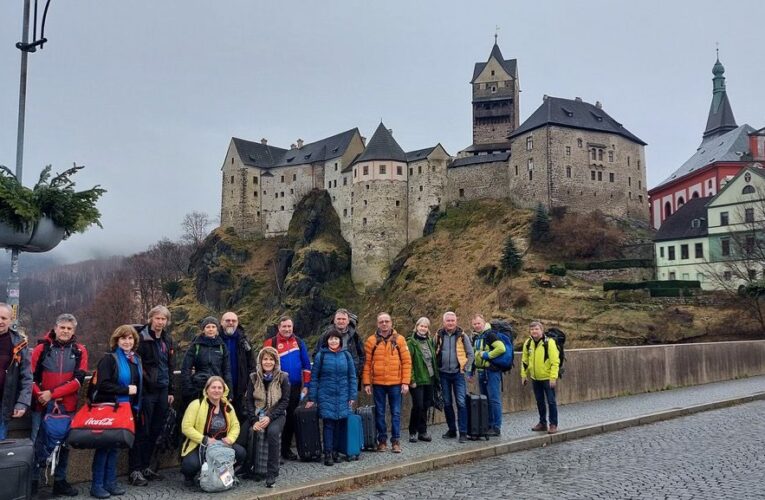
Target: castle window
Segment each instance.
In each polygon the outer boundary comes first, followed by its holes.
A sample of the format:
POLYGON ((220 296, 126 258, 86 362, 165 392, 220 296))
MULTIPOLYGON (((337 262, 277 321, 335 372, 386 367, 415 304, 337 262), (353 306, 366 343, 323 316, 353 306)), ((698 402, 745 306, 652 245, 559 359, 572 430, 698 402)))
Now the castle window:
POLYGON ((515 165, 515 174, 516 176, 520 174, 519 173, 518 165, 515 165))
POLYGON ((364 165, 363 168, 363 175, 365 175, 365 176, 369 174, 369 169, 368 165, 364 165))
POLYGON ((353 170, 353 174, 354 178, 357 177, 357 168, 354 168, 353 170))
POLYGON ((754 221, 754 208, 746 208, 745 211, 745 223, 753 223, 754 221))
POLYGON ((530 136, 526 138, 526 149, 527 151, 531 151, 533 148, 533 136, 530 136))
POLYGON ((258 192, 256 191, 253 192, 254 197, 258 197, 258 192))
POLYGON ((630 166, 630 162, 631 158, 630 156, 627 156, 627 166, 630 166))
POLYGON ((742 195, 755 193, 755 189, 754 187, 750 185, 746 185, 742 190, 742 195))
POLYGON ((598 181, 602 181, 602 171, 598 171, 597 174, 598 181))
POLYGON ((333 187, 337 187, 337 180, 335 180, 337 179, 333 180, 333 187))
POLYGON ((367 225, 367 218, 363 218, 362 221, 362 223, 364 226, 367 225))
POLYGON ((413 167, 410 167, 409 170, 409 175, 412 176, 413 174, 413 167))
POLYGON ((366 207, 368 203, 367 200, 363 200, 364 207, 365 205, 366 207))
POLYGON ((570 146, 566 146, 565 149, 566 156, 571 156, 571 148, 570 146))
POLYGON ((609 151, 608 154, 608 161, 611 163, 613 163, 614 159, 614 153, 613 151, 609 151))
POLYGON ((609 182, 611 182, 613 183, 615 179, 615 175, 612 171, 612 173, 609 173, 609 182))
POLYGON ((492 86, 491 88, 491 92, 494 93, 496 93, 497 89, 497 87, 496 86, 492 86))
POLYGON ((533 164, 533 158, 529 158, 527 161, 527 167, 530 172, 532 170, 534 165, 533 164))
MULTIPOLYGON (((641 189, 642 189, 642 181, 640 180, 638 180, 638 188, 641 189)), ((698 195, 696 192, 696 197, 698 197, 698 195)))
POLYGON ((640 171, 641 165, 641 160, 638 159, 637 162, 637 170, 640 171))
POLYGON ((421 174, 422 172, 422 166, 420 166, 422 165, 418 166, 418 174, 421 174))
POLYGON ((332 182, 330 181, 328 181, 328 184, 327 189, 330 189, 332 186, 332 182))
POLYGON ((264 189, 263 194, 266 195, 267 193, 266 189, 265 191, 264 189))
POLYGON ((721 239, 721 255, 724 256, 730 256, 730 239, 728 238, 723 238, 725 239, 721 239))
POLYGON ((337 171, 338 169, 338 164, 336 161, 334 164, 334 170, 337 171))
POLYGON ((367 191, 368 190, 370 189, 370 185, 368 183, 366 186, 367 191))
POLYGON ((596 173, 593 169, 591 172, 591 179, 593 182, 596 178, 596 173))
POLYGON ((419 187, 419 191, 421 192, 423 191, 423 187, 421 184, 419 187))
POLYGON ((379 168, 379 174, 383 175, 386 174, 386 165, 380 165, 379 168))
POLYGON ((233 174, 230 178, 230 183, 233 184, 234 182, 234 178, 233 174))
POLYGON ((599 149, 597 150, 598 154, 598 160, 601 161, 603 160, 603 149, 599 149))
POLYGON ((234 159, 232 156, 231 161, 232 166, 234 163, 234 159))
POLYGON ((628 186, 631 186, 631 177, 628 177, 628 186))
POLYGON ((295 181, 296 181, 296 174, 293 174, 293 176, 292 180, 295 181))
POLYGON ((280 209, 282 211, 284 211, 285 207, 283 206, 281 206, 280 209))
POLYGON ((258 183, 258 177, 254 176, 253 179, 253 184, 257 185, 258 183))
POLYGON ((397 176, 402 176, 403 174, 403 169, 400 165, 396 167, 396 172, 397 176))
POLYGON ((464 190, 465 189, 461 188, 459 190, 459 197, 464 197, 464 190))
POLYGON ((351 197, 353 200, 354 196, 354 192, 351 192, 351 197))
POLYGON ((595 161, 596 159, 596 150, 595 148, 591 148, 590 150, 591 160, 595 161))
POLYGON ((281 176, 280 177, 280 182, 283 183, 285 182, 285 176, 283 175, 281 176))
POLYGON ((580 148, 584 147, 583 146, 583 142, 581 138, 578 138, 577 141, 577 146, 580 148))
POLYGON ((275 198, 278 198, 279 197, 279 193, 277 192, 275 192, 275 198))
POLYGON ((495 76, 495 70, 491 70, 491 76, 495 76))
POLYGON ((283 198, 285 194, 283 191, 280 193, 281 198, 282 197, 283 198))
POLYGON ((528 172, 529 176, 529 181, 532 181, 533 179, 533 170, 529 170, 528 172))
POLYGON ((266 228, 268 231, 269 227, 269 224, 266 224, 266 228))
POLYGON ((352 207, 351 207, 351 214, 352 216, 354 212, 354 208, 352 207))
POLYGON ((435 165, 431 165, 431 171, 434 172, 436 171, 436 167, 435 165))
POLYGON ((346 217, 347 217, 347 208, 344 208, 343 211, 343 216, 346 217))
POLYGON ((290 189, 290 194, 294 194, 294 189, 290 189))
POLYGON ((628 194, 628 198, 631 199, 632 199, 631 190, 628 194))
POLYGON ((643 200, 643 196, 642 195, 638 195, 639 200, 639 204, 640 202, 642 205, 643 200))
POLYGON ((566 166, 566 176, 567 178, 571 178, 572 174, 572 171, 571 166, 566 166))
POLYGON ((257 211, 257 215, 259 218, 260 214, 260 211, 257 211))
POLYGON ((343 186, 347 186, 347 178, 345 175, 343 178, 343 186))
POLYGON ((669 246, 667 247, 668 251, 668 260, 675 260, 675 247, 673 246, 669 246))
POLYGON ((396 200, 395 205, 397 207, 401 206, 400 205, 400 200, 396 200))

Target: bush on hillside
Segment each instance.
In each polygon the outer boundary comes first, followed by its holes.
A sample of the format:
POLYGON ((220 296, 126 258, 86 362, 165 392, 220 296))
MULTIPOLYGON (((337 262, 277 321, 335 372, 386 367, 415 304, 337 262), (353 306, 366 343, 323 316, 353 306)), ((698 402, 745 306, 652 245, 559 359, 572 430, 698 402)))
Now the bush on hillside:
POLYGON ((542 203, 538 203, 535 211, 535 215, 530 228, 530 240, 532 244, 542 244, 550 241, 550 218, 546 208, 542 203))
POLYGON ((561 219, 553 219, 550 225, 551 244, 547 246, 552 253, 563 259, 592 259, 615 258, 620 256, 621 246, 625 238, 624 233, 607 220, 603 214, 597 211, 585 214, 575 213, 565 213, 561 219))
POLYGON ((505 245, 501 261, 501 266, 505 273, 509 275, 517 274, 520 270, 522 266, 522 258, 515 246, 512 236, 508 236, 505 245))

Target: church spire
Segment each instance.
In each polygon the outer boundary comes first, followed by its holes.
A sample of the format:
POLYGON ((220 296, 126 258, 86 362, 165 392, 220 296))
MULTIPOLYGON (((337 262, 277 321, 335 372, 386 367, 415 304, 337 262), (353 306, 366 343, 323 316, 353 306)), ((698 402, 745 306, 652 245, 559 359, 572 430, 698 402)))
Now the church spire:
POLYGON ((703 137, 705 139, 718 136, 736 128, 737 126, 727 95, 724 76, 725 69, 719 59, 719 51, 718 49, 717 58, 712 70, 713 74, 713 97, 710 109, 706 128, 703 137))

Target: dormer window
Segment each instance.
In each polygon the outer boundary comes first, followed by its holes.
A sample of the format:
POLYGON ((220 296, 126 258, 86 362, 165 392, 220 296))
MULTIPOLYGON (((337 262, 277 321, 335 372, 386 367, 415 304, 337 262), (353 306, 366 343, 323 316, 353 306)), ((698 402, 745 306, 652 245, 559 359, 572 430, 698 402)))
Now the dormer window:
POLYGON ((701 226, 701 220, 697 218, 691 221, 691 227, 694 228, 700 228, 701 226))

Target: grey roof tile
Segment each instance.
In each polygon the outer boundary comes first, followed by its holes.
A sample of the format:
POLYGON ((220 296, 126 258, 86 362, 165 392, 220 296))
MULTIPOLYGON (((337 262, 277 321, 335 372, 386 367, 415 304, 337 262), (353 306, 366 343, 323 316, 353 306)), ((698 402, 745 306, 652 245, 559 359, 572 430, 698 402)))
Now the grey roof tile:
POLYGON ((309 144, 304 144, 300 149, 288 149, 276 164, 277 167, 327 161, 342 156, 348 147, 354 134, 358 133, 358 127, 309 144))
POLYGON ((510 152, 505 153, 496 153, 470 156, 456 159, 447 168, 456 168, 465 166, 496 162, 506 162, 510 156, 510 152))
POLYGON ((287 150, 282 148, 262 144, 258 142, 247 141, 233 136, 232 140, 237 151, 243 163, 250 166, 254 166, 262 168, 269 168, 273 167, 287 150))
POLYGON ((437 145, 431 147, 413 151, 407 152, 406 153, 407 162, 411 162, 421 160, 426 158, 437 146, 437 145))
POLYGON ((395 140, 388 129, 381 122, 369 142, 364 152, 358 158, 355 163, 364 161, 381 160, 391 160, 403 162, 407 162, 407 155, 395 140))
POLYGON ((674 213, 664 221, 654 237, 654 242, 663 241, 694 238, 701 237, 707 235, 707 204, 713 197, 706 197, 704 198, 697 198, 689 200, 674 213), (700 220, 699 227, 693 227, 692 222, 695 218, 700 220))

